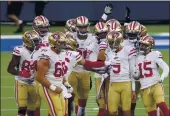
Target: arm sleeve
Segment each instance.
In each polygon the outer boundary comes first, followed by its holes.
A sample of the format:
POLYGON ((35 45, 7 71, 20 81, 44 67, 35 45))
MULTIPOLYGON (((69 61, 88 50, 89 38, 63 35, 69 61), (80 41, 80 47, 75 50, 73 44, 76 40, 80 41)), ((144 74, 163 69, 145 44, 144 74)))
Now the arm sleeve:
POLYGON ((156 61, 157 64, 162 68, 163 72, 161 76, 161 77, 165 78, 168 77, 169 73, 169 66, 163 61, 162 56, 163 55, 159 55, 156 61))
POLYGON ((13 50, 12 54, 17 56, 21 56, 22 50, 21 52, 21 47, 15 47, 13 50))

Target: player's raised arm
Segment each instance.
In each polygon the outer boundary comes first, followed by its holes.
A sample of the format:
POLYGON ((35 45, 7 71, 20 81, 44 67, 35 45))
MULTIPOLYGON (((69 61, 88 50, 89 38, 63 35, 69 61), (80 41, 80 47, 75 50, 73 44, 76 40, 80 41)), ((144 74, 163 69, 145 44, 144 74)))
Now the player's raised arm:
POLYGON ((104 11, 104 12, 100 20, 98 21, 101 22, 106 22, 108 15, 110 15, 112 12, 113 7, 111 3, 110 3, 106 5, 104 11))
POLYGON ((126 6, 126 9, 125 20, 124 24, 125 26, 129 24, 128 23, 132 20, 130 18, 130 12, 131 14, 130 8, 126 6))

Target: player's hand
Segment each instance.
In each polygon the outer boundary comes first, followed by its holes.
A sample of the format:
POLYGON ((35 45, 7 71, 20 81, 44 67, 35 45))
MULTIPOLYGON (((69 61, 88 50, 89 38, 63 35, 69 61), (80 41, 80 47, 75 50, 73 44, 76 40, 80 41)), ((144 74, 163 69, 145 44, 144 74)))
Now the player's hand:
POLYGON ((104 11, 105 14, 108 15, 112 13, 112 11, 113 7, 111 3, 110 3, 106 5, 104 11))
POLYGON ((63 90, 63 89, 57 86, 56 85, 56 89, 54 91, 55 93, 60 94, 63 90))
POLYGON ((140 76, 140 72, 137 66, 136 65, 133 72, 133 76, 135 80, 138 80, 140 76))
POLYGON ((130 22, 130 12, 131 14, 130 8, 126 6, 126 13, 125 18, 125 22, 128 23, 130 22))
POLYGON ((21 70, 23 71, 19 71, 19 76, 26 78, 30 78, 31 76, 30 72, 26 70, 21 70))
POLYGON ((67 82, 64 83, 64 84, 67 89, 68 94, 69 93, 72 93, 73 91, 73 89, 71 85, 67 82))
POLYGON ((164 79, 164 77, 161 77, 159 81, 161 83, 163 83, 164 79))
POLYGON ((137 99, 136 92, 134 90, 132 93, 132 100, 136 100, 137 99))

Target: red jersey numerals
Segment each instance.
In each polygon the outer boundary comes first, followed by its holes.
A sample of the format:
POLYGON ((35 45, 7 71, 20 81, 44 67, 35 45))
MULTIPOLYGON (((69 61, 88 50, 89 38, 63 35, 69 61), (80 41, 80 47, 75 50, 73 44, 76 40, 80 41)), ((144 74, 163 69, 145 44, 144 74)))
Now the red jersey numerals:
POLYGON ((76 50, 84 57, 82 58, 86 58, 87 56, 87 50, 80 49, 76 50))
POLYGON ((68 68, 65 64, 65 62, 57 62, 56 61, 55 66, 54 76, 59 78, 65 75, 63 74, 66 74, 68 69, 68 68))
POLYGON ((22 65, 21 69, 24 70, 31 71, 29 70, 34 70, 35 68, 35 64, 36 66, 37 61, 29 62, 31 61, 25 60, 24 60, 22 64, 22 65))
POLYGON ((121 68, 120 64, 114 64, 116 65, 112 65, 113 69, 113 73, 115 74, 119 74, 121 70, 121 68))
POLYGON ((138 65, 140 73, 140 78, 145 78, 143 77, 149 78, 147 77, 152 77, 153 73, 152 68, 148 66, 151 65, 151 61, 150 61, 148 62, 139 63, 138 65), (144 75, 143 72, 143 71, 145 71, 144 75), (147 70, 147 74, 146 72, 147 70))

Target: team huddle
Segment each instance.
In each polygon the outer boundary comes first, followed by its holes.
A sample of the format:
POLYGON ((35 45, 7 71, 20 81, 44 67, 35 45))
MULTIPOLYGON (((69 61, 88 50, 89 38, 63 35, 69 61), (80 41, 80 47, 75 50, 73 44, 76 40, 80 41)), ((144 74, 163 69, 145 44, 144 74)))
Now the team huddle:
POLYGON ((50 32, 50 25, 48 19, 44 16, 41 15, 36 17, 33 22, 33 29, 25 32, 22 37, 23 45, 15 47, 12 53, 12 58, 8 66, 8 72, 15 75, 15 97, 18 108, 18 112, 17 116, 40 116, 40 112, 41 102, 45 102, 48 112, 48 116, 72 116, 76 113, 76 116, 86 116, 86 105, 89 92, 92 86, 91 78, 95 78, 96 99, 99 109, 97 116, 135 116, 135 109, 137 100, 139 94, 141 97, 148 116, 169 116, 169 110, 165 102, 164 92, 162 83, 169 74, 169 67, 163 60, 161 52, 153 50, 155 44, 153 36, 148 35, 146 27, 137 21, 131 21, 129 15, 129 9, 127 10, 126 19, 124 25, 121 25, 118 20, 114 19, 107 20, 108 15, 112 12, 112 5, 107 5, 104 10, 104 13, 98 23, 93 28, 93 33, 89 32, 90 25, 87 16, 80 16, 74 19, 70 19, 66 21, 65 32, 50 32), (159 67, 163 70, 162 74, 159 73, 159 67), (90 76, 92 72, 94 72, 94 76, 90 76))

